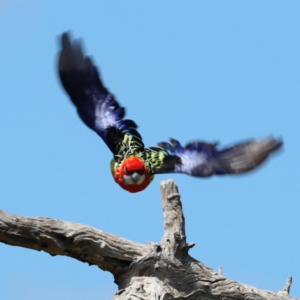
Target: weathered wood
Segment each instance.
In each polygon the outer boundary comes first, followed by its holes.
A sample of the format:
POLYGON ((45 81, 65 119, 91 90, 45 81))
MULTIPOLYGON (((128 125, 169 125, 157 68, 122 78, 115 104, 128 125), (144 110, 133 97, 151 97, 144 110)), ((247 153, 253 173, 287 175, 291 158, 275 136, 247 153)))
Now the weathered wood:
POLYGON ((51 256, 60 255, 69 256, 92 265, 96 265, 106 271, 115 272, 116 269, 127 266, 138 257, 144 255, 148 250, 150 246, 136 243, 85 225, 48 218, 42 217, 22 217, 13 215, 0 210, 0 242, 14 246, 18 246, 36 250, 48 252, 51 256))
POLYGON ((185 224, 180 197, 177 186, 173 180, 168 180, 161 183, 162 204, 164 213, 164 236, 159 244, 152 244, 151 252, 140 258, 128 267, 120 271, 115 277, 120 290, 115 295, 114 300, 136 299, 151 300, 156 299, 165 300, 169 299, 186 300, 207 300, 214 299, 227 300, 231 299, 264 300, 284 300, 291 299, 288 293, 289 287, 277 293, 260 290, 256 288, 236 282, 222 275, 222 269, 216 272, 188 255, 188 251, 195 243, 186 244, 185 224))
POLYGON ((98 266, 102 269, 111 272, 115 277, 115 281, 119 288, 113 299, 118 300, 140 299, 147 300, 166 300, 170 299, 185 300, 207 300, 214 299, 227 300, 231 299, 264 300, 297 300, 288 295, 293 278, 289 277, 284 288, 277 293, 262 290, 236 282, 223 276, 222 267, 216 272, 188 255, 188 251, 195 243, 186 244, 185 222, 178 189, 174 181, 168 180, 161 183, 162 204, 164 213, 164 235, 160 243, 152 243, 145 245, 133 242, 88 226, 54 219, 44 218, 20 217, 6 213, 0 210, 0 242, 46 252, 52 255, 63 255, 72 257, 81 261, 98 266))

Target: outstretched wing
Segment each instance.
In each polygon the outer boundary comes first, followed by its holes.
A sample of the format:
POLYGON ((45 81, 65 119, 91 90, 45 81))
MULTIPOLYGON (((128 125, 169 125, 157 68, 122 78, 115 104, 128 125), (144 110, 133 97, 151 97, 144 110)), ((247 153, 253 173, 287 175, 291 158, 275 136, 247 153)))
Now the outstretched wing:
POLYGON ((271 153, 281 147, 282 142, 274 139, 270 137, 259 141, 253 140, 220 150, 219 151, 216 144, 210 144, 202 142, 193 142, 184 147, 177 141, 171 138, 170 143, 163 142, 158 144, 159 147, 146 148, 144 151, 149 167, 154 174, 161 173, 184 173, 198 177, 206 177, 215 174, 219 175, 224 174, 237 174, 246 172, 255 168, 261 164, 271 153))
POLYGON ((59 55, 59 61, 58 65, 60 78, 63 86, 74 104, 80 117, 84 123, 98 134, 102 138, 114 155, 119 156, 121 151, 123 154, 138 151, 142 151, 144 147, 141 136, 136 130, 137 126, 133 120, 124 120, 125 108, 120 106, 113 95, 107 89, 103 84, 99 76, 97 69, 93 64, 91 58, 84 56, 80 42, 78 41, 71 42, 68 34, 64 33, 61 38, 62 48, 59 55))

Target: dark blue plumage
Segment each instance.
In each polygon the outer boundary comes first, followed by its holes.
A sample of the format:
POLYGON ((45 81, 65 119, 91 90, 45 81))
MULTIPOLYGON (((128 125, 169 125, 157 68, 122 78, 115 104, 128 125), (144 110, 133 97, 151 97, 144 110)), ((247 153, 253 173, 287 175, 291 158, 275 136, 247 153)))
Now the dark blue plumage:
POLYGON ((168 170, 170 165, 174 164, 174 168, 173 172, 184 173, 194 176, 201 177, 207 177, 212 175, 237 174, 251 170, 261 164, 267 157, 270 153, 281 147, 282 143, 270 137, 260 141, 252 140, 220 150, 218 150, 217 145, 203 142, 196 141, 188 144, 184 147, 176 139, 170 139, 170 143, 164 142, 159 143, 158 146, 165 152, 168 159, 168 163, 163 164, 158 173, 164 173, 164 168, 168 170))
MULTIPOLYGON (((217 144, 196 141, 188 144, 184 147, 175 138, 167 142, 158 143, 158 147, 145 148, 135 122, 124 118, 125 114, 125 108, 120 106, 114 97, 103 84, 96 68, 89 57, 84 56, 79 42, 71 42, 67 33, 62 35, 62 49, 59 56, 59 73, 62 84, 75 106, 82 121, 102 138, 114 155, 115 163, 112 170, 115 180, 125 189, 135 193, 143 189, 150 183, 143 182, 140 188, 133 184, 129 187, 128 182, 144 177, 151 181, 154 174, 179 172, 198 177, 205 177, 213 175, 232 174, 239 174, 255 168, 267 158, 269 154, 281 147, 282 142, 271 137, 266 138, 259 141, 253 140, 238 144, 234 146, 219 150, 217 144), (132 178, 124 163, 128 159, 129 166, 142 166, 148 173, 142 175, 141 171, 137 170, 132 178), (120 170, 128 177, 122 178, 120 170)), ((148 122, 155 122, 150 117, 148 122)))
POLYGON ((97 69, 93 64, 90 58, 83 55, 80 43, 76 40, 71 44, 68 34, 64 33, 62 36, 62 49, 59 58, 59 73, 62 84, 76 107, 79 115, 83 122, 90 128, 98 133, 111 150, 113 154, 118 154, 118 146, 123 140, 125 133, 129 134, 137 140, 140 150, 144 149, 140 134, 136 130, 137 126, 133 120, 124 120, 125 108, 120 106, 113 95, 109 92, 100 79, 97 69))

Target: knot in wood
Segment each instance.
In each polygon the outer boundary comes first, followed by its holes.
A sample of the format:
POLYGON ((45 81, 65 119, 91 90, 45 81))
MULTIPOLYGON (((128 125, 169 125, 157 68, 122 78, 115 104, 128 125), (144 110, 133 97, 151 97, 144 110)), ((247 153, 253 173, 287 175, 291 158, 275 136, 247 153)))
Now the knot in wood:
POLYGON ((151 250, 157 253, 160 253, 162 250, 162 248, 160 244, 152 244, 151 246, 151 250))
POLYGON ((146 292, 144 288, 144 284, 141 284, 140 286, 136 288, 136 291, 139 293, 145 293, 146 292))
POLYGON ((171 201, 175 199, 181 200, 180 199, 180 194, 178 193, 173 193, 171 194, 170 194, 167 196, 167 200, 171 201))
POLYGON ((175 232, 174 235, 175 242, 178 243, 181 241, 181 237, 179 233, 180 232, 175 232))

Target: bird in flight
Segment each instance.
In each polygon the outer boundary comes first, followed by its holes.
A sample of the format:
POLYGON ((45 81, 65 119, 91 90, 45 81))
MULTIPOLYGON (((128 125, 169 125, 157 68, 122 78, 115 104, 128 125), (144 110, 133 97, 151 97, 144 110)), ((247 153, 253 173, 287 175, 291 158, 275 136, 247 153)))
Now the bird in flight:
POLYGON ((101 137, 113 154, 113 158, 110 164, 112 174, 115 181, 124 189, 132 193, 139 192, 145 189, 153 179, 155 174, 168 173, 184 173, 197 177, 207 177, 212 175, 233 174, 244 173, 257 167, 274 151, 281 147, 282 142, 271 137, 260 140, 252 140, 219 150, 217 144, 200 141, 194 141, 183 147, 179 141, 172 139, 168 142, 160 142, 157 147, 145 147, 141 136, 137 130, 137 126, 133 120, 124 119, 125 108, 120 106, 115 97, 103 84, 96 67, 90 57, 84 55, 80 42, 71 40, 68 33, 64 33, 61 38, 61 49, 58 63, 59 75, 63 86, 77 110, 78 115, 84 123, 101 137))

